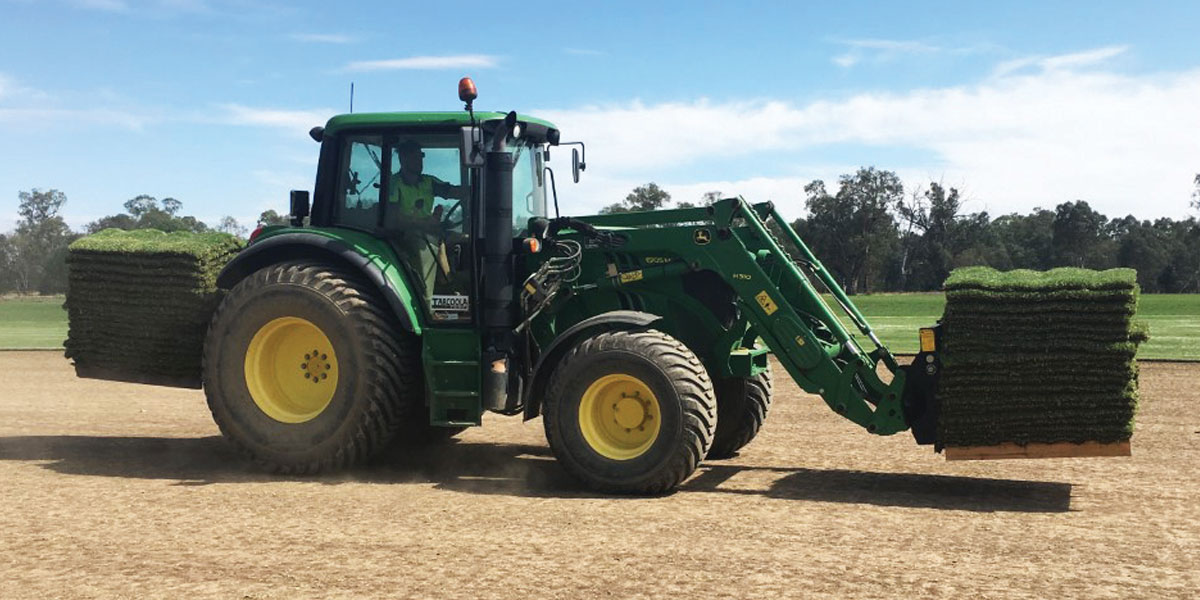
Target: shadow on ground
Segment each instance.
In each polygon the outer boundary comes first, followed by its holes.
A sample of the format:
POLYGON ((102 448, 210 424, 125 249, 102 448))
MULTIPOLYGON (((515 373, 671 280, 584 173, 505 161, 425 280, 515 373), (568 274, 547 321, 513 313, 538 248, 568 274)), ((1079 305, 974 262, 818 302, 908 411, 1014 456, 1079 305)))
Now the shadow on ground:
POLYGON ((1072 486, 1068 483, 964 477, 922 474, 859 471, 835 469, 781 468, 726 465, 703 465, 696 476, 685 483, 680 490, 687 491, 761 495, 784 499, 985 512, 1069 512, 1072 486), (722 488, 721 484, 743 471, 770 471, 779 475, 766 491, 722 488))
POLYGON ((471 492, 539 496, 584 496, 595 495, 583 489, 555 463, 546 446, 510 444, 464 443, 453 440, 417 448, 394 445, 368 465, 335 474, 303 476, 270 473, 244 458, 219 436, 196 438, 67 436, 22 436, 0 437, 0 461, 35 461, 43 468, 62 474, 147 479, 175 480, 180 485, 204 485, 218 483, 299 481, 335 484, 350 482, 383 483, 432 483, 442 487, 471 492))
MULTIPOLYGON (((418 448, 394 446, 371 465, 335 475, 302 477, 268 474, 239 456, 221 437, 184 438, 77 436, 17 436, 0 438, 0 461, 38 461, 45 468, 60 474, 174 480, 180 485, 248 482, 307 481, 334 484, 349 482, 388 483, 432 483, 438 488, 470 493, 573 498, 597 497, 582 487, 557 465, 547 447, 538 445, 451 442, 418 448)), ((1063 483, 827 469, 759 467, 708 463, 680 488, 680 492, 758 495, 781 499, 970 511, 1063 512, 1070 510, 1071 483, 1063 483), (740 489, 721 485, 745 471, 766 471, 777 474, 767 489, 740 489)))

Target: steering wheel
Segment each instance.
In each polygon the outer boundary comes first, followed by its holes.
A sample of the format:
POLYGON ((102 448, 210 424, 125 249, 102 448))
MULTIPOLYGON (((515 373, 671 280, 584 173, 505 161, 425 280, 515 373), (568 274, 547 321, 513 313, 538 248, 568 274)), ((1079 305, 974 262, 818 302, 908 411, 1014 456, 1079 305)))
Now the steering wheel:
POLYGON ((461 233, 461 227, 465 220, 465 215, 462 209, 462 201, 459 200, 442 211, 439 225, 440 231, 437 236, 436 246, 430 245, 440 272, 444 277, 449 278, 454 270, 451 265, 446 245, 456 238, 466 238, 465 234, 461 233))
POLYGON ((443 230, 447 232, 457 228, 461 228, 465 219, 462 209, 462 202, 460 199, 447 209, 443 211, 441 219, 441 226, 443 230), (455 220, 455 211, 459 213, 455 220))

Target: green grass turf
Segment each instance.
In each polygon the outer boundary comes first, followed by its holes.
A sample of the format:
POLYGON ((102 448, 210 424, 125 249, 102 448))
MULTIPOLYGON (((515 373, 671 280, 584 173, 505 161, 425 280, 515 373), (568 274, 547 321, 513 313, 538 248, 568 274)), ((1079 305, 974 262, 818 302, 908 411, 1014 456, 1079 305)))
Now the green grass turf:
MULTIPOLYGON (((159 257, 171 255, 196 259, 220 258, 227 254, 234 253, 245 245, 243 241, 232 235, 217 232, 195 233, 181 231, 169 233, 151 229, 128 231, 116 229, 108 229, 80 238, 70 245, 71 252, 83 255, 80 260, 91 260, 97 252, 102 256, 114 253, 124 255, 146 255, 159 257)), ((129 256, 121 256, 121 264, 129 262, 129 256)), ((155 265, 164 264, 159 259, 150 262, 155 265)))
MULTIPOLYGON (((1148 322, 1151 339, 1140 347, 1138 357, 1144 359, 1183 359, 1200 361, 1200 294, 1142 294, 1136 319, 1148 322)), ((884 342, 896 353, 915 353, 918 346, 917 332, 920 327, 933 325, 943 312, 945 301, 941 293, 859 295, 852 298, 884 342)), ((0 349, 23 348, 61 348, 67 329, 67 315, 61 308, 63 297, 42 297, 0 298, 0 349)), ((836 307, 831 298, 826 300, 836 307)))
POLYGON ((1124 268, 1101 271, 1066 267, 1052 269, 1048 271, 1035 271, 1021 269, 1003 272, 985 266, 973 266, 955 269, 943 284, 946 290, 976 289, 1013 291, 1028 290, 1041 293, 1051 290, 1084 289, 1089 290, 1112 289, 1132 289, 1136 284, 1136 270, 1124 268))

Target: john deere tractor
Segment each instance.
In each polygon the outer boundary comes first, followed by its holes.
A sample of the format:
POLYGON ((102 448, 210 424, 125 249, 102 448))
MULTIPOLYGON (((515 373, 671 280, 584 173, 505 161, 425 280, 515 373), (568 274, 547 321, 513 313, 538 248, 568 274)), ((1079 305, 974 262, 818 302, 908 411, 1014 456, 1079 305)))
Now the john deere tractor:
MULTIPOLYGON (((832 409, 876 435, 912 429, 921 443, 933 442, 931 388, 938 366, 932 329, 917 368, 900 367, 817 258, 769 203, 754 204, 732 197, 702 208, 579 217, 560 216, 549 157, 565 144, 556 126, 533 117, 473 110, 474 84, 464 78, 459 90, 464 112, 346 114, 310 132, 321 147, 314 193, 291 192, 291 225, 262 228, 217 280, 228 293, 213 316, 204 349, 203 385, 215 420, 226 437, 250 458, 274 470, 300 474, 341 468, 367 460, 393 442, 444 438, 481 423, 484 411, 543 419, 547 440, 562 466, 592 488, 625 494, 669 491, 690 475, 702 460, 728 458, 754 438, 771 408, 770 352, 803 390, 820 395, 832 409), (866 351, 813 287, 823 285, 874 348, 866 351), (885 382, 875 372, 880 363, 893 375, 885 382)), ((582 143, 572 143, 573 180, 586 168, 582 143)))

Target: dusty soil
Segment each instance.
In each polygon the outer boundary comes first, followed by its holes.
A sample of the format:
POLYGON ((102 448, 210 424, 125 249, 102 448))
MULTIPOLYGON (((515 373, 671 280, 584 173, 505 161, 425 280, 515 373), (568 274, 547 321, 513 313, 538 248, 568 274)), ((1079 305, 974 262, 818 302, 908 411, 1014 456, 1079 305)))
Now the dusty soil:
POLYGON ((1200 591, 1200 417, 1196 409, 1200 364, 1143 364, 1143 398, 1132 458, 948 463, 906 435, 875 438, 827 410, 819 400, 780 380, 774 410, 760 438, 733 460, 705 465, 677 494, 649 499, 600 497, 581 489, 552 461, 539 422, 495 417, 456 443, 424 452, 394 452, 383 464, 340 476, 292 479, 263 475, 233 456, 218 436, 200 392, 75 379, 59 353, 2 352, 0 367, 0 597, 173 597, 284 598, 307 597, 520 598, 754 597, 853 598, 1195 598, 1200 591))

